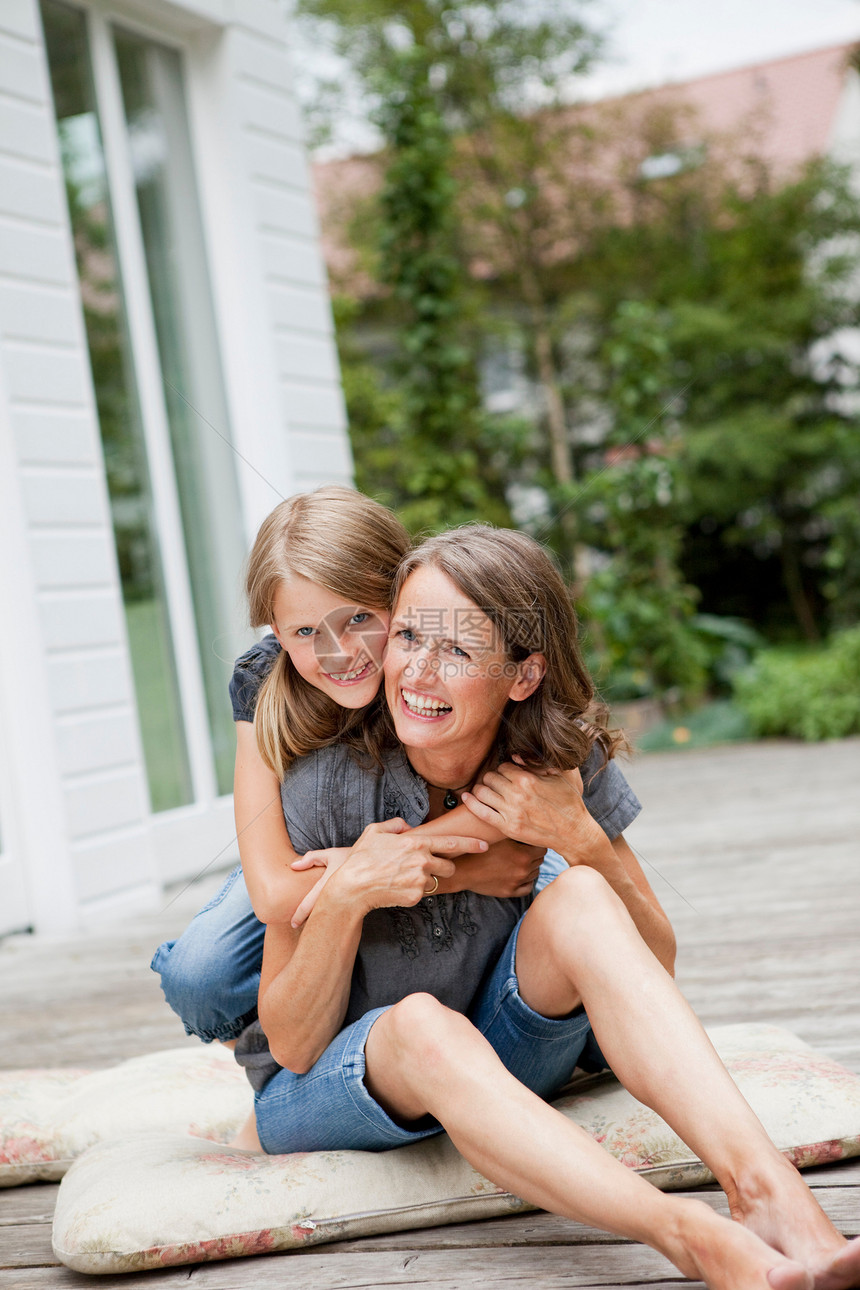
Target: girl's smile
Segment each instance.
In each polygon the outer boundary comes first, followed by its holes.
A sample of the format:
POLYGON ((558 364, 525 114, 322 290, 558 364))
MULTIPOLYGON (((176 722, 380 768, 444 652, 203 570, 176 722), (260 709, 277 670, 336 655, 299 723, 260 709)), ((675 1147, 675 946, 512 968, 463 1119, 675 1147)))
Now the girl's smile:
POLYGON ((343 707, 362 708, 372 700, 378 690, 388 627, 388 612, 350 603, 316 583, 295 575, 282 581, 273 599, 273 631, 301 677, 343 707))

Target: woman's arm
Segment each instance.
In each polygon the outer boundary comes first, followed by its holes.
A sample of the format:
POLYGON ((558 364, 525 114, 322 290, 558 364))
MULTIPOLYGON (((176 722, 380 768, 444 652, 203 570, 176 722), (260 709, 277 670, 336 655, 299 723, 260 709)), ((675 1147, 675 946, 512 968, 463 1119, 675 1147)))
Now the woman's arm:
POLYGON ((611 841, 589 813, 583 800, 579 772, 534 773, 512 763, 506 763, 495 772, 488 772, 473 793, 463 794, 464 802, 476 817, 520 840, 556 850, 571 866, 585 864, 599 871, 623 901, 643 939, 670 974, 674 969, 676 944, 671 925, 634 854, 622 835, 611 841))
MULTIPOLYGON (((259 1000, 260 1021, 276 1061, 298 1074, 307 1072, 341 1028, 348 1003, 353 969, 364 918, 374 908, 415 905, 423 897, 432 877, 449 877, 454 867, 448 856, 481 849, 482 839, 455 836, 419 837, 401 819, 368 826, 352 848, 346 861, 330 875, 303 929, 273 923, 267 928, 259 1000)), ((295 903, 299 904, 301 888, 295 887, 295 903)), ((292 873, 294 878, 306 880, 309 875, 292 873)))

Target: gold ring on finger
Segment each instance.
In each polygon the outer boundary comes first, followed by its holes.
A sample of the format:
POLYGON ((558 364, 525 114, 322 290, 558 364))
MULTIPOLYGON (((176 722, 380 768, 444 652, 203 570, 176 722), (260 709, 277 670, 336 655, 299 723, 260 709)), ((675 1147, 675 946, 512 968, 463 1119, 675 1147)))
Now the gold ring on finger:
POLYGON ((424 894, 426 896, 433 895, 438 890, 439 882, 437 875, 431 875, 433 879, 433 886, 425 889, 424 894))

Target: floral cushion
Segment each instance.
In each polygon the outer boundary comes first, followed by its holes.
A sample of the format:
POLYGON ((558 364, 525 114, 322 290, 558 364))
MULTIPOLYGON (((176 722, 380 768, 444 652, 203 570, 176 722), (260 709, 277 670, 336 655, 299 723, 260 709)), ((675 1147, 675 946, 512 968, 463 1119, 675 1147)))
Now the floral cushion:
MULTIPOLYGON (((296 1248, 322 1242, 506 1214, 530 1207, 483 1178, 459 1155, 445 1134, 383 1153, 347 1151, 262 1156, 167 1132, 99 1143, 74 1163, 60 1188, 53 1232, 55 1254, 69 1267, 88 1273, 123 1272, 296 1248)), ((778 1146, 800 1167, 860 1154, 860 1079, 783 1029, 743 1024, 711 1030, 711 1039, 778 1146)), ((613 1154, 663 1189, 684 1188, 711 1180, 708 1171, 657 1115, 643 1107, 609 1075, 589 1078, 555 1104, 563 1113, 586 1129, 613 1154)))
POLYGON ((0 1187, 61 1178, 75 1158, 94 1143, 144 1129, 198 1134, 224 1142, 233 1137, 253 1106, 252 1091, 230 1052, 218 1046, 169 1050, 129 1060, 108 1070, 93 1072, 78 1070, 45 1070, 0 1072, 0 1187))

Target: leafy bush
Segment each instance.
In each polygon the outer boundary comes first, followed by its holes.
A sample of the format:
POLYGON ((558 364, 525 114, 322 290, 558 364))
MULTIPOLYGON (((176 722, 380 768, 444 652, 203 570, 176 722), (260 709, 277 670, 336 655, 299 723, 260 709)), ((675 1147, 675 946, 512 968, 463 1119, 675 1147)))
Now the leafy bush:
POLYGON ((707 704, 696 710, 662 722, 635 739, 637 750, 645 752, 704 748, 748 740, 751 736, 750 723, 745 713, 729 700, 721 699, 707 704))
POLYGON ((759 736, 793 736, 809 741, 837 738, 860 732, 860 626, 834 635, 825 646, 800 652, 781 649, 766 650, 759 654, 750 667, 736 676, 733 682, 736 702, 748 717, 754 733, 759 736))

